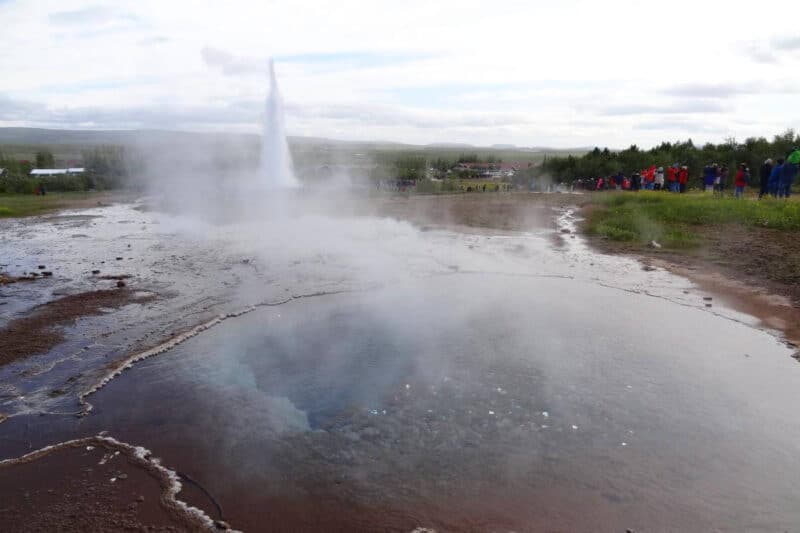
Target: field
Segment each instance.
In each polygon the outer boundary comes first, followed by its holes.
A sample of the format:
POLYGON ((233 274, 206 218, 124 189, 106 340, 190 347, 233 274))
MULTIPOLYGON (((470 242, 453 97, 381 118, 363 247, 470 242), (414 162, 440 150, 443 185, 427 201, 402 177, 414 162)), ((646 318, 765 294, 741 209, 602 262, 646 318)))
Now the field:
POLYGON ((679 195, 654 192, 642 192, 637 194, 626 194, 607 193, 594 196, 592 200, 594 208, 589 211, 586 229, 588 233, 615 241, 636 244, 649 244, 654 240, 666 248, 690 248, 702 245, 702 230, 715 226, 734 224, 747 228, 763 228, 785 231, 800 230, 800 203, 795 199, 788 201, 769 199, 756 201, 754 195, 740 201, 729 196, 722 198, 702 193, 694 193, 679 195))
POLYGON ((0 218, 18 217, 38 215, 62 209, 73 209, 90 207, 115 201, 120 199, 122 195, 108 192, 54 192, 44 196, 13 194, 6 194, 0 195, 0 218))
MULTIPOLYGON (((584 230, 597 248, 610 253, 630 253, 646 258, 666 260, 684 270, 683 275, 717 275, 722 279, 734 281, 745 287, 765 287, 773 294, 783 295, 800 306, 800 201, 796 198, 786 201, 771 199, 758 200, 752 195, 742 200, 715 197, 701 193, 678 195, 653 192, 637 193, 603 193, 590 195, 583 207, 586 220, 584 230)), ((793 336, 800 335, 799 327, 793 336)))

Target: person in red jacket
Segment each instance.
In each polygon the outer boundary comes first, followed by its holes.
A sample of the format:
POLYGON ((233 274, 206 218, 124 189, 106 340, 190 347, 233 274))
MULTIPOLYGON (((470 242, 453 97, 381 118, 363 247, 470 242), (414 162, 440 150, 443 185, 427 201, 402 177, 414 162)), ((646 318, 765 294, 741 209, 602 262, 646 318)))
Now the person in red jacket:
POLYGON ((737 172, 735 179, 735 198, 739 199, 743 196, 746 185, 749 178, 749 170, 745 163, 741 163, 737 172))
POLYGON ((672 166, 668 166, 666 170, 668 185, 670 192, 678 192, 676 177, 676 168, 672 166))
POLYGON ((688 166, 682 166, 678 174, 679 192, 682 193, 686 192, 687 185, 688 181, 688 166))
POLYGON ((650 168, 643 170, 642 175, 644 179, 645 183, 645 190, 654 190, 655 174, 655 167, 651 166, 650 168))

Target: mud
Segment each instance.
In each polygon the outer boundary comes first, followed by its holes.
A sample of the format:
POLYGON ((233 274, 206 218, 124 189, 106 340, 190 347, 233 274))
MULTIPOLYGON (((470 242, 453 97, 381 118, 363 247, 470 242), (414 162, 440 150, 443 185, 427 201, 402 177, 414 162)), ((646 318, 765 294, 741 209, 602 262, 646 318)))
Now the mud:
POLYGON ((451 229, 468 228, 473 231, 478 230, 526 231, 536 228, 552 226, 552 208, 568 205, 575 201, 575 196, 569 195, 503 194, 491 195, 466 195, 462 194, 407 197, 399 196, 379 199, 367 208, 362 207, 360 211, 366 215, 390 216, 403 220, 407 220, 421 227, 447 228, 451 229))
POLYGON ((8 364, 21 358, 46 352, 63 341, 65 337, 63 326, 74 323, 78 318, 102 314, 131 303, 146 303, 153 300, 153 295, 139 296, 128 290, 99 290, 62 297, 35 308, 26 316, 13 320, 0 330, 0 365, 8 364))
POLYGON ((35 281, 37 278, 37 276, 31 275, 15 276, 11 276, 4 273, 0 272, 0 285, 6 285, 19 282, 30 281, 35 281))
POLYGON ((0 492, 4 497, 0 510, 0 520, 4 530, 24 532, 49 531, 152 531, 163 532, 220 530, 210 518, 196 508, 190 507, 176 498, 181 489, 178 476, 162 467, 146 450, 125 444, 108 437, 98 436, 74 440, 32 452, 18 459, 0 461, 0 492))

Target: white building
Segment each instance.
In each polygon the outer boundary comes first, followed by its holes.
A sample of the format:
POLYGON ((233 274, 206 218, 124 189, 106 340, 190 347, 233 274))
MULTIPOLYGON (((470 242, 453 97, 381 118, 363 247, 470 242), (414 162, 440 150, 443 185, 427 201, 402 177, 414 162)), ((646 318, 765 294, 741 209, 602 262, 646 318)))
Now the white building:
POLYGON ((33 176, 43 176, 66 175, 77 175, 81 174, 85 172, 85 168, 81 167, 71 167, 73 168, 57 169, 35 169, 31 170, 30 175, 33 176))

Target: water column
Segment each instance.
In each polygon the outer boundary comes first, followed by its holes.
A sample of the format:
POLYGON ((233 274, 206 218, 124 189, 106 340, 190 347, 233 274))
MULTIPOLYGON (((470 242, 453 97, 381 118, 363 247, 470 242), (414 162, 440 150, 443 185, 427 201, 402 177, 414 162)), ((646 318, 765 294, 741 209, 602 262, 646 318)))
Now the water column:
POLYGON ((294 174, 285 129, 283 106, 275 74, 273 60, 269 59, 270 91, 266 101, 264 123, 260 175, 262 182, 270 188, 292 188, 300 186, 294 174))

